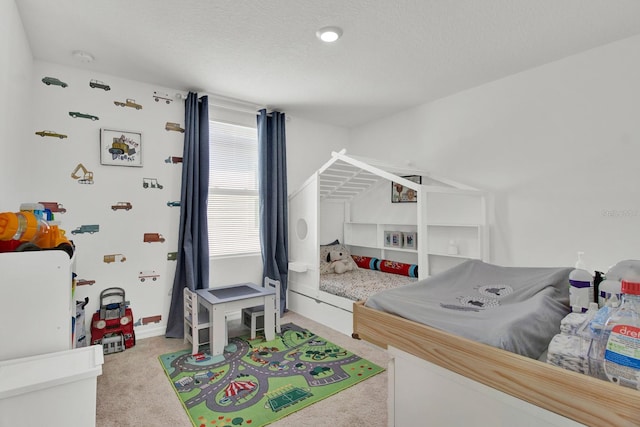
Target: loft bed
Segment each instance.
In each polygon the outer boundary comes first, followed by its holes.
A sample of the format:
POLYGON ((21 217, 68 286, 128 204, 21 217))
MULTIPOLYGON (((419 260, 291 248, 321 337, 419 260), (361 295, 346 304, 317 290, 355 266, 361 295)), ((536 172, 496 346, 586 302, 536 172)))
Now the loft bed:
POLYGON ((324 267, 327 243, 338 241, 341 247, 353 255, 380 260, 382 264, 397 263, 412 266, 414 278, 393 278, 393 286, 400 286, 454 266, 467 259, 489 260, 486 194, 482 191, 405 166, 394 165, 377 160, 348 155, 343 151, 332 153, 331 158, 307 179, 301 187, 289 196, 289 247, 288 308, 348 335, 352 332, 353 303, 381 290, 383 272, 359 268, 340 274, 325 274, 324 267), (396 236, 413 236, 413 243, 407 247, 398 242, 385 242, 394 232, 396 236), (398 188, 396 184, 402 186, 404 196, 410 193, 413 202, 396 202, 391 199, 398 188), (345 291, 348 282, 359 282, 363 285, 351 292, 345 291), (363 279, 364 275, 377 277, 363 279))
POLYGON ((353 305, 353 337, 365 340, 387 349, 392 358, 389 368, 389 425, 413 425, 416 419, 428 419, 433 425, 516 426, 577 426, 582 425, 605 426, 636 426, 640 417, 640 392, 582 374, 566 370, 537 360, 543 342, 553 334, 549 327, 559 327, 559 319, 568 312, 568 276, 570 268, 538 269, 494 266, 471 260, 412 286, 383 292, 353 305), (436 313, 450 308, 452 295, 467 295, 473 292, 497 292, 499 287, 506 289, 493 304, 487 304, 485 312, 476 308, 483 298, 476 298, 475 304, 465 305, 466 299, 458 299, 456 306, 470 310, 451 311, 440 316, 436 313), (537 340, 537 349, 530 346, 537 340))

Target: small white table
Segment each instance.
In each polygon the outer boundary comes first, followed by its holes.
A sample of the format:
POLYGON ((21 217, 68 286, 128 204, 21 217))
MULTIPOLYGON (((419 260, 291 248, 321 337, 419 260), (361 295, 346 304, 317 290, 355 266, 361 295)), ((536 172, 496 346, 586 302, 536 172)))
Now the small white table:
POLYGON ((212 356, 221 355, 226 344, 226 313, 230 311, 238 311, 246 308, 264 304, 264 327, 265 339, 269 341, 275 339, 275 290, 270 287, 265 288, 253 283, 244 283, 220 287, 196 290, 200 303, 209 310, 210 322, 210 350, 212 356))

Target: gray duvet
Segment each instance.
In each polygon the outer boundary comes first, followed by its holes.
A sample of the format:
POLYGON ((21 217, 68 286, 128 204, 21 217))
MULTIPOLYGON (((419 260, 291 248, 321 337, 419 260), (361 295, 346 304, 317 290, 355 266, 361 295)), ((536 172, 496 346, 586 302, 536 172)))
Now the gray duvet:
POLYGON ((572 268, 549 268, 503 267, 476 260, 470 260, 442 273, 403 287, 380 292, 370 297, 366 302, 366 306, 393 314, 486 344, 536 359, 544 352, 554 335, 560 332, 560 320, 569 313, 569 288, 568 277, 572 268))

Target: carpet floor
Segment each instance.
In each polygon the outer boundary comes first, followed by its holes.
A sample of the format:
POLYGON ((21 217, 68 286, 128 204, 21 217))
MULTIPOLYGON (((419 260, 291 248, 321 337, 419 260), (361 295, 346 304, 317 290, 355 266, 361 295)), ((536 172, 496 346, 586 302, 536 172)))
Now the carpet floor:
MULTIPOLYGON (((162 367, 158 361, 158 356, 184 349, 185 345, 182 340, 154 337, 137 341, 135 346, 123 352, 106 355, 102 374, 98 378, 96 427, 137 427, 144 426, 191 427, 192 423, 176 395, 162 367)), ((387 425, 387 372, 385 371, 334 395, 274 422, 269 426, 280 427, 290 426, 303 427, 315 427, 319 425, 383 427, 387 425)), ((385 368, 390 358, 385 351, 366 342, 357 340, 308 319, 294 312, 286 312, 281 323, 292 323, 307 329, 355 354, 385 368)), ((229 337, 244 335, 247 331, 238 321, 229 321, 229 337)))

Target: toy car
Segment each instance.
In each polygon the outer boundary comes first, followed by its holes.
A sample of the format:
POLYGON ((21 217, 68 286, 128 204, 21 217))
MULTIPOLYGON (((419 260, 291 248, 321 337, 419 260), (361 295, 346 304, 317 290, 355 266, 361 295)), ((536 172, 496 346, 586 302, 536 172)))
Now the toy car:
POLYGON ((138 110, 142 109, 142 105, 136 103, 134 99, 126 99, 126 101, 125 102, 115 101, 114 102, 115 105, 123 107, 129 107, 134 108, 138 110))
POLYGON ((90 79, 89 86, 92 88, 97 88, 102 89, 106 91, 108 91, 111 89, 109 85, 104 83, 104 82, 98 80, 92 79, 91 81, 90 79))
POLYGON ((123 209, 128 211, 128 210, 132 209, 132 204, 129 202, 117 202, 116 204, 111 206, 111 209, 115 211, 118 210, 123 209))
POLYGON ((42 130, 44 131, 38 131, 34 133, 42 137, 48 136, 51 137, 57 137, 61 139, 66 138, 67 138, 67 135, 61 134, 53 131, 47 130, 42 130))
POLYGON ((104 354, 122 351, 135 345, 135 335, 132 310, 128 307, 129 301, 125 301, 125 291, 121 288, 107 288, 100 293, 100 309, 93 314, 91 325, 91 341, 92 345, 102 345, 104 354), (113 301, 115 302, 107 302, 107 300, 113 301))
POLYGON ((85 118, 90 119, 94 121, 99 119, 98 117, 93 115, 77 112, 69 112, 69 115, 74 118, 85 118))
POLYGON ((62 87, 65 88, 69 85, 68 84, 56 78, 52 77, 44 77, 42 80, 43 83, 47 85, 57 85, 62 87))
POLYGON ((167 206, 172 207, 177 207, 181 206, 181 202, 179 201, 168 201, 167 204, 167 206))
POLYGON ((176 131, 184 133, 185 131, 185 129, 181 128, 179 124, 178 123, 170 122, 166 122, 165 129, 165 130, 170 131, 176 131))
POLYGON ((76 281, 76 286, 80 286, 91 285, 95 284, 96 281, 94 280, 84 279, 80 279, 76 281))

